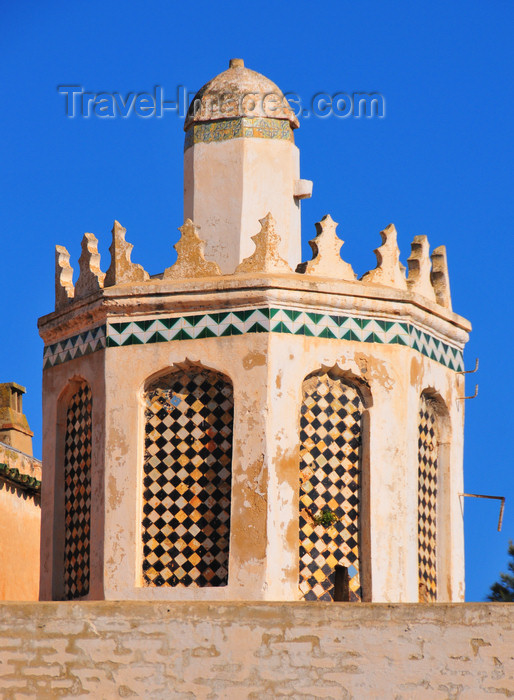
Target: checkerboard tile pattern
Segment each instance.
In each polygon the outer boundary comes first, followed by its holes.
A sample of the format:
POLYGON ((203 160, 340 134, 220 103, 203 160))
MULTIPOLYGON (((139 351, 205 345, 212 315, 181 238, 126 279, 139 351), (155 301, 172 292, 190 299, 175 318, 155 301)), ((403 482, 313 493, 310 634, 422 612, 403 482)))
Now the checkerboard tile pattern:
POLYGON ((146 392, 146 427, 143 493, 143 515, 142 526, 143 554, 142 569, 145 584, 151 586, 225 586, 228 582, 233 414, 233 393, 231 384, 216 373, 195 369, 173 373, 146 392))
POLYGON ((92 396, 90 387, 85 382, 71 399, 67 412, 65 443, 65 463, 64 467, 65 489, 65 534, 64 557, 64 599, 80 598, 89 592, 90 570, 90 530, 91 508, 91 441, 92 419, 92 396))
POLYGON ((359 490, 362 400, 354 387, 328 374, 312 376, 305 381, 300 426, 300 543, 299 547, 300 573, 299 582, 301 597, 306 600, 333 600, 335 565, 348 566, 350 581, 350 597, 353 602, 361 599, 361 592, 359 572, 359 490), (313 517, 327 508, 339 518, 329 529, 315 523, 313 517))
POLYGON ((278 333, 371 343, 404 345, 411 348, 451 369, 458 371, 464 369, 462 350, 439 340, 410 323, 377 318, 367 318, 292 308, 252 308, 177 316, 148 318, 119 322, 113 322, 46 347, 44 351, 44 369, 70 360, 75 357, 102 349, 129 345, 148 344, 190 339, 231 336, 252 333, 278 333))
POLYGON ((436 536, 437 467, 438 451, 437 416, 432 404, 426 396, 422 395, 420 404, 418 434, 418 554, 419 576, 419 602, 435 602, 437 598, 436 536))

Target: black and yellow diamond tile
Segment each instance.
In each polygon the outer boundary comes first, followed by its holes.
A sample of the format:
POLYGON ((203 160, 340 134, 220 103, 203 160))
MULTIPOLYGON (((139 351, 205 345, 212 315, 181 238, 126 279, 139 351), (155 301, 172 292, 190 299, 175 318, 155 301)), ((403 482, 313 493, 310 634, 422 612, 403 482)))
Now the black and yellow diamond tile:
POLYGON ((76 599, 89 593, 90 577, 90 530, 91 508, 91 443, 92 415, 92 396, 90 386, 84 382, 71 399, 68 407, 66 421, 64 478, 65 506, 64 573, 64 599, 76 599))
POLYGON ((233 398, 231 385, 214 372, 192 370, 176 372, 149 389, 146 395, 146 425, 143 506, 143 577, 146 584, 156 586, 222 586, 227 584, 229 551, 231 468, 233 417, 233 398))
POLYGON ((419 577, 419 602, 435 602, 437 597, 436 527, 437 497, 437 468, 438 450, 437 415, 432 402, 426 396, 422 395, 420 405, 418 431, 418 555, 419 577))
POLYGON ((346 566, 352 572, 350 578, 350 595, 352 600, 360 600, 359 553, 358 531, 359 519, 359 456, 361 433, 362 400, 356 389, 338 378, 325 374, 311 377, 304 384, 304 397, 301 414, 300 437, 301 448, 300 489, 300 596, 306 600, 332 600, 336 565, 346 566), (338 519, 328 527, 315 523, 315 516, 328 508, 338 519))

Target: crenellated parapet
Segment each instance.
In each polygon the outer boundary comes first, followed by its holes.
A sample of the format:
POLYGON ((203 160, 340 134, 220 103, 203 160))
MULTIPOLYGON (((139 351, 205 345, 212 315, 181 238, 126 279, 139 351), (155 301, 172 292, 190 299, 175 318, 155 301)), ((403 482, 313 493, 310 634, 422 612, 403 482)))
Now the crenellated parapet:
POLYGON ((218 264, 214 262, 206 261, 204 255, 205 242, 199 237, 199 230, 190 219, 186 219, 184 225, 180 227, 181 237, 174 247, 177 252, 177 260, 175 264, 165 269, 163 275, 163 279, 171 279, 190 278, 210 276, 216 276, 221 274, 218 264))
POLYGON ((131 253, 134 246, 125 240, 126 230, 118 221, 115 221, 112 231, 112 242, 110 247, 111 259, 111 263, 105 277, 105 287, 119 284, 141 282, 149 279, 149 275, 141 265, 131 262, 131 253))
POLYGON ((60 245, 56 245, 55 252, 55 310, 59 310, 69 304, 74 299, 73 269, 69 263, 70 255, 66 248, 60 245))
POLYGON ((69 263, 70 255, 64 246, 57 245, 55 256, 55 310, 61 310, 74 301, 78 301, 98 292, 104 288, 122 284, 142 282, 149 279, 149 275, 140 264, 131 263, 131 254, 133 246, 125 240, 126 229, 116 220, 112 230, 112 240, 110 248, 111 262, 107 273, 102 272, 100 265, 100 255, 98 251, 98 240, 94 234, 85 232, 81 246, 81 255, 79 259, 79 275, 76 285, 73 284, 73 269, 69 263))
POLYGON ((433 250, 431 257, 432 264, 431 277, 431 282, 434 289, 438 304, 451 310, 452 306, 451 304, 450 287, 447 263, 446 246, 440 246, 433 250))
POLYGON ((463 369, 462 352, 470 325, 452 312, 445 249, 442 245, 430 254, 427 236, 415 236, 408 261, 408 277, 401 262, 395 226, 390 225, 381 232, 382 245, 376 249, 377 266, 358 279, 351 265, 340 257, 343 242, 336 234, 337 223, 328 215, 316 224, 316 235, 310 242, 313 253, 311 261, 300 263, 294 272, 280 253, 280 234, 273 215, 269 212, 260 222, 260 231, 252 236, 254 251, 229 274, 223 274, 215 261, 206 259, 200 229, 189 219, 179 228, 180 238, 174 246, 177 253, 176 262, 151 278, 141 265, 131 262, 132 245, 125 240, 126 230, 116 221, 112 230, 111 261, 107 275, 101 271, 97 237, 90 233, 84 235, 76 285, 72 281, 73 272, 66 249, 58 245, 56 255, 56 311, 40 321, 45 343, 44 367, 48 368, 103 349, 137 342, 150 343, 186 339, 202 333, 207 337, 235 333, 246 334, 250 328, 265 332, 279 332, 367 343, 404 344, 458 372, 463 369), (121 323, 116 318, 130 318, 144 314, 150 320, 121 323), (254 323, 247 322, 248 306, 257 309, 254 323), (222 317, 230 316, 230 323, 215 321, 223 308, 222 317), (243 307, 242 315, 231 317, 231 309, 243 307), (215 313, 209 317, 209 309, 215 305, 215 313))
POLYGON ((83 298, 103 288, 106 274, 100 270, 100 255, 98 252, 98 239, 91 233, 85 233, 82 242, 82 252, 79 261, 79 277, 75 289, 75 299, 83 298))
POLYGON ((259 220, 261 227, 260 231, 251 238, 255 245, 255 250, 252 255, 246 258, 240 263, 236 269, 235 273, 287 273, 292 271, 288 263, 281 256, 279 251, 280 241, 280 237, 276 229, 276 223, 270 212, 264 218, 259 220))
POLYGON ((407 283, 410 290, 423 296, 431 300, 436 301, 435 292, 431 282, 431 262, 429 256, 429 244, 426 236, 415 236, 411 246, 411 254, 408 260, 408 276, 407 283))
POLYGON ((377 258, 377 265, 375 269, 368 272, 361 278, 363 282, 379 284, 386 286, 390 286, 402 290, 407 289, 407 284, 405 276, 405 268, 399 261, 400 253, 397 241, 397 232, 394 225, 390 224, 380 233, 382 240, 382 245, 374 251, 377 258))
POLYGON ((79 263, 79 276, 75 286, 73 282, 73 269, 69 263, 70 255, 64 246, 56 246, 56 312, 110 287, 148 284, 152 285, 213 277, 221 277, 226 280, 243 275, 289 275, 296 279, 336 280, 354 285, 353 295, 375 285, 404 293, 407 298, 412 294, 451 311, 450 289, 445 246, 439 246, 430 254, 427 236, 415 236, 412 242, 407 275, 405 266, 401 263, 396 229, 392 223, 381 232, 382 245, 375 250, 378 265, 358 279, 350 263, 342 259, 340 252, 344 242, 336 234, 338 224, 327 214, 316 225, 316 235, 309 243, 312 249, 312 259, 299 264, 294 272, 280 253, 281 236, 273 216, 269 212, 260 222, 261 230, 251 237, 255 250, 230 273, 223 274, 216 262, 205 258, 205 243, 200 236, 200 230, 190 218, 179 228, 181 235, 174 247, 177 252, 177 262, 152 277, 141 266, 131 261, 133 245, 125 240, 126 230, 116 220, 112 229, 111 260, 107 273, 101 272, 98 240, 91 232, 84 235, 79 263))
POLYGON ((343 242, 336 234, 337 223, 328 215, 316 224, 316 236, 310 242, 313 253, 312 260, 299 264, 294 272, 280 253, 280 235, 274 217, 269 212, 260 222, 260 231, 252 236, 254 251, 229 274, 223 274, 215 261, 207 259, 199 228, 188 218, 180 228, 180 238, 175 245, 177 261, 151 278, 142 266, 131 261, 132 245, 125 240, 126 230, 116 221, 112 230, 111 261, 107 273, 101 272, 97 238, 91 232, 84 235, 79 263, 79 277, 74 287, 68 251, 63 246, 56 246, 56 312, 41 319, 40 326, 45 342, 44 367, 48 368, 103 349, 138 342, 161 342, 193 337, 200 332, 206 335, 246 333, 249 327, 264 332, 292 332, 302 335, 371 343, 404 344, 456 371, 464 369, 462 352, 470 326, 452 311, 445 247, 441 245, 430 254, 427 236, 415 236, 408 260, 408 277, 401 262, 395 227, 391 224, 381 232, 382 245, 376 249, 377 266, 358 279, 351 265, 342 259, 340 252, 343 242), (215 322, 218 311, 211 317, 207 311, 214 305, 219 309, 259 308, 254 324, 246 321, 246 310, 227 324, 215 322), (149 314, 154 333, 131 323, 124 322, 119 331, 117 318, 129 318, 149 314), (276 323, 271 322, 272 309, 276 323))
POLYGON ((329 215, 325 215, 316 225, 317 236, 308 242, 313 252, 313 257, 311 261, 300 263, 295 271, 305 274, 323 276, 331 278, 334 277, 342 280, 346 280, 350 281, 355 280, 356 276, 350 264, 341 259, 340 251, 344 242, 337 236, 336 229, 338 225, 329 215))

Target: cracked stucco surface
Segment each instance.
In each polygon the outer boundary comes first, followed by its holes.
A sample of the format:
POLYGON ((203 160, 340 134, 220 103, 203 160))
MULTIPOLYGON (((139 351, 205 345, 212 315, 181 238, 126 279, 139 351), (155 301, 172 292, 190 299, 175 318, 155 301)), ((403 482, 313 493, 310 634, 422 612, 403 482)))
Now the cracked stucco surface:
POLYGON ((0 606, 0 693, 2 698, 35 697, 41 698, 72 697, 112 698, 119 697, 220 699, 225 698, 326 698, 465 699, 514 697, 514 606, 507 604, 449 604, 427 605, 284 603, 209 603, 101 602, 95 603, 5 603, 0 606))

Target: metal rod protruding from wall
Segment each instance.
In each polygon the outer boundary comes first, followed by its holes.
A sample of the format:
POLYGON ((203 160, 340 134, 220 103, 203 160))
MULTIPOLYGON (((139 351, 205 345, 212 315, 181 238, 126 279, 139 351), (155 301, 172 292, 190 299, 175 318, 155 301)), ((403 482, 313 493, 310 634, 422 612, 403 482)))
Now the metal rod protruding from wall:
POLYGON ((461 374, 468 374, 477 372, 477 371, 479 367, 479 358, 477 356, 475 363, 475 365, 474 369, 470 370, 457 371, 456 373, 461 374))
POLYGON ((470 396, 457 397, 458 400, 462 400, 473 399, 477 397, 478 391, 478 383, 477 385, 476 383, 474 395, 470 396))
POLYGON ((471 497, 496 500, 501 500, 499 517, 498 526, 498 532, 502 531, 501 530, 505 503, 505 496, 495 496, 479 494, 461 493, 458 495, 461 497, 471 497))

